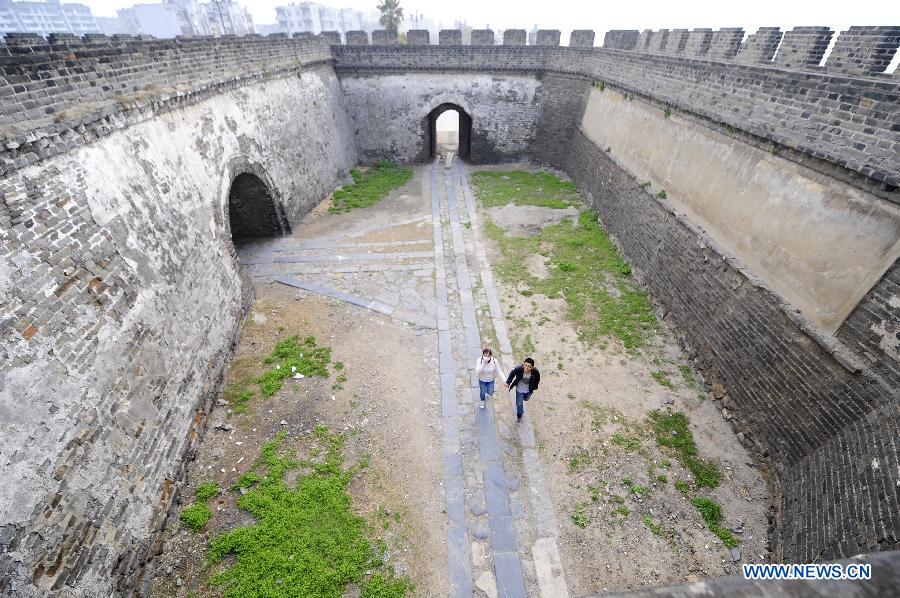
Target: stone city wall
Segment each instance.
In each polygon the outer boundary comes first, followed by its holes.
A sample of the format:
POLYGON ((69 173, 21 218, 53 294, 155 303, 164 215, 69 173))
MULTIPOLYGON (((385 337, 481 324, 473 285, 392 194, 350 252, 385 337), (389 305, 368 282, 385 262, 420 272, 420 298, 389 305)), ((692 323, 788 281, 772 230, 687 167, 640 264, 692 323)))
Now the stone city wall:
POLYGON ((523 159, 531 155, 540 118, 543 93, 541 83, 533 77, 520 75, 495 76, 472 73, 416 73, 412 74, 357 75, 342 75, 341 82, 344 100, 355 134, 355 142, 361 161, 371 163, 383 160, 407 162, 424 162, 431 158, 428 140, 428 115, 440 105, 450 103, 459 107, 472 117, 471 160, 476 163, 490 163, 523 159))
MULTIPOLYGON (((782 497, 771 534, 776 558, 797 562, 848 557, 860 552, 896 549, 900 542, 900 508, 895 487, 899 482, 897 430, 899 380, 882 377, 872 361, 892 358, 883 351, 865 360, 848 348, 840 330, 837 339, 822 333, 714 239, 616 162, 616 148, 607 154, 582 131, 573 136, 571 151, 554 163, 565 170, 589 197, 601 220, 636 273, 664 307, 708 383, 722 385, 728 392, 722 401, 723 415, 733 424, 743 443, 773 466, 782 497)), ((896 327, 900 310, 895 309, 882 324, 896 327)))
POLYGON ((0 527, 0 589, 32 594, 75 585, 89 592, 135 587, 180 480, 182 456, 203 429, 205 408, 213 397, 241 315, 240 279, 229 245, 226 202, 229 181, 242 169, 262 176, 293 221, 332 189, 356 158, 423 160, 423 122, 434 101, 471 108, 473 160, 533 159, 563 168, 587 194, 629 262, 666 309, 708 379, 728 389, 722 408, 748 446, 772 464, 783 496, 772 529, 773 551, 785 560, 827 559, 898 547, 898 393, 900 382, 900 269, 896 261, 862 298, 832 337, 798 313, 771 286, 671 204, 650 194, 616 157, 625 147, 604 151, 581 130, 592 84, 700 125, 733 142, 746 144, 866 192, 885 204, 900 203, 900 74, 882 73, 900 42, 896 28, 853 28, 839 35, 829 60, 818 66, 832 30, 811 26, 786 33, 763 29, 743 42, 742 29, 608 32, 602 48, 590 47, 588 31, 572 35, 572 47, 558 47, 559 32, 541 32, 538 46, 527 46, 523 29, 504 32, 503 45, 487 45, 488 33, 479 31, 477 46, 398 45, 387 35, 346 34, 348 46, 329 45, 335 38, 291 39, 283 36, 180 40, 10 35, 0 50, 0 167, 2 171, 0 294, 3 367, 0 388, 10 439, 0 452, 4 478, 22 481, 5 492, 0 527))
POLYGON ((188 455, 202 435, 242 318, 242 283, 229 232, 228 192, 233 178, 242 172, 259 176, 293 222, 336 187, 357 160, 338 81, 329 65, 261 77, 248 87, 225 83, 209 96, 186 94, 173 99, 173 105, 148 104, 119 111, 103 119, 105 131, 67 152, 8 172, 0 183, 0 362, 0 419, 3 423, 0 470, 5 483, 0 502, 0 594, 97 596, 134 592, 161 539, 160 531, 176 496, 188 455))

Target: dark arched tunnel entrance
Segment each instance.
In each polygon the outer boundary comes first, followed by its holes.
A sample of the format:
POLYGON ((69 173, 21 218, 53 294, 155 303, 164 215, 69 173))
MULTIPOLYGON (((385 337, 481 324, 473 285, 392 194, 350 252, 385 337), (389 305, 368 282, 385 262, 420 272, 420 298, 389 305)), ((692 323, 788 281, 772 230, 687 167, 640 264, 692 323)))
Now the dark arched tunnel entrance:
POLYGON ((444 144, 448 147, 459 146, 454 153, 463 158, 468 158, 470 154, 472 119, 470 115, 458 105, 450 103, 444 103, 432 110, 426 118, 427 142, 427 154, 431 159, 439 155, 439 145, 444 144), (443 137, 438 129, 438 120, 441 115, 453 110, 458 116, 458 137, 454 139, 453 136, 443 137))
POLYGON ((266 184, 258 176, 248 173, 241 173, 233 180, 229 192, 229 219, 232 237, 236 244, 242 241, 260 237, 280 236, 290 232, 290 227, 280 205, 276 201, 266 184))

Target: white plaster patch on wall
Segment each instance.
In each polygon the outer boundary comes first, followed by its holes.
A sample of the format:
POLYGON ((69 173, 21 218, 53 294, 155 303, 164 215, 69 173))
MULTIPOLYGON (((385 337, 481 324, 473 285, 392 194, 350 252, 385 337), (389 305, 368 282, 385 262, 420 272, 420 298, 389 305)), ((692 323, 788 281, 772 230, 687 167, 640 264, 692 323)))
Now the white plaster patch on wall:
POLYGON ((611 147, 610 157, 641 181, 650 181, 653 194, 665 189, 668 201, 735 255, 772 288, 814 322, 832 334, 900 254, 900 208, 862 191, 675 115, 667 119, 662 110, 636 100, 628 100, 610 88, 602 92, 593 89, 580 128, 599 148, 611 147))
POLYGON ((900 361, 900 340, 897 335, 895 328, 896 324, 883 320, 879 324, 870 326, 870 330, 879 336, 879 346, 887 355, 895 360, 900 361))
POLYGON ((893 294, 888 300, 888 305, 893 308, 900 308, 900 296, 893 294))

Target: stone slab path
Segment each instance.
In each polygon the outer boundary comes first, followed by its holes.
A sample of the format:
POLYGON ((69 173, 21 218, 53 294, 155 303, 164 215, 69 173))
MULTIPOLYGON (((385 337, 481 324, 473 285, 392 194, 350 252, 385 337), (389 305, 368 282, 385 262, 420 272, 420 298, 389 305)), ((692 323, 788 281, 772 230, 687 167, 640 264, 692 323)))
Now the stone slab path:
POLYGON ((439 365, 441 417, 443 440, 443 473, 450 596, 568 597, 557 544, 557 524, 527 411, 522 423, 515 423, 513 400, 499 389, 487 409, 480 409, 474 366, 481 352, 483 338, 497 338, 496 352, 506 371, 525 356, 514 356, 483 243, 481 227, 464 164, 459 160, 450 166, 435 162, 414 180, 421 180, 421 199, 413 214, 389 214, 372 207, 364 220, 355 221, 339 232, 325 230, 308 238, 291 237, 240 246, 239 256, 250 275, 337 299, 393 318, 400 325, 413 326, 417 333, 434 335, 439 365))

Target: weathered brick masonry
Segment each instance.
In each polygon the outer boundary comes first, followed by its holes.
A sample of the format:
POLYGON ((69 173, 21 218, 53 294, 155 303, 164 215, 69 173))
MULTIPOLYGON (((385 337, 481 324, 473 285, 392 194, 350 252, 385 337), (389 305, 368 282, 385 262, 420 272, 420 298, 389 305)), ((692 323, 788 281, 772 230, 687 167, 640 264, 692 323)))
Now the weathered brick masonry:
MULTIPOLYGON (((815 328, 702 232, 673 213, 577 131, 590 81, 616 86, 634 98, 686 112, 696 121, 859 187, 889 201, 898 203, 900 84, 870 67, 861 52, 857 64, 817 66, 824 28, 804 28, 790 36, 785 55, 773 57, 781 33, 769 28, 752 38, 742 53, 739 42, 724 54, 735 60, 710 60, 686 56, 723 48, 727 40, 713 31, 696 36, 673 33, 657 38, 656 55, 621 50, 512 46, 439 48, 334 47, 338 75, 444 72, 530 73, 542 80, 541 118, 536 124, 534 158, 569 171, 579 187, 591 193, 598 213, 642 278, 671 315, 710 381, 722 382, 729 390, 725 408, 745 443, 774 466, 781 499, 772 529, 773 551, 780 558, 799 561, 841 558, 860 552, 897 548, 900 538, 898 446, 898 336, 900 314, 895 265, 869 293, 833 339, 815 328), (794 69, 778 67, 779 63, 796 64, 794 69), (685 42, 669 48, 669 39, 685 42)), ((613 39, 637 39, 623 33, 613 39)))
MULTIPOLYGON (((231 253, 227 205, 229 183, 242 172, 260 176, 292 222, 332 189, 358 156, 422 159, 421 148, 400 147, 421 132, 425 98, 474 103, 473 158, 488 161, 527 157, 565 169, 585 192, 634 269, 666 309, 709 380, 723 383, 729 391, 726 408, 745 443, 773 464, 782 497, 772 530, 773 550, 781 559, 805 561, 896 548, 900 539, 900 413, 900 265, 891 268, 832 337, 825 337, 698 229, 653 196, 578 130, 591 83, 602 81, 641 101, 678 110, 695 120, 897 203, 900 180, 900 76, 880 74, 900 40, 896 28, 855 28, 841 37, 825 67, 816 66, 830 36, 826 27, 791 31, 772 60, 773 30, 764 31, 741 51, 742 30, 610 31, 604 48, 592 48, 590 32, 578 32, 570 48, 525 45, 525 31, 506 31, 503 46, 370 45, 367 33, 347 34, 348 46, 331 46, 321 39, 247 38, 164 40, 13 36, 0 49, 0 158, 0 340, 4 479, 17 479, 0 494, 0 591, 101 595, 138 589, 144 564, 155 550, 189 451, 201 434, 241 317, 241 277, 231 253), (391 78, 409 78, 410 88, 381 107, 408 106, 390 126, 403 129, 402 136, 378 136, 376 123, 363 123, 353 93, 391 78)), ((542 32, 541 43, 558 44, 558 32, 542 32)), ((485 45, 493 36, 483 30, 472 38, 485 45)), ((396 41, 381 33, 372 38, 388 45, 396 41)))
POLYGON ((896 548, 900 539, 898 493, 892 486, 897 479, 897 387, 870 370, 852 371, 827 351, 844 349, 820 344, 803 329, 807 325, 760 282, 733 260, 701 231, 675 214, 664 200, 658 200, 580 132, 574 135, 570 152, 558 163, 589 196, 602 221, 638 275, 669 313, 708 381, 721 383, 729 391, 724 407, 733 413, 733 423, 748 446, 775 465, 784 499, 780 522, 775 522, 775 554, 783 560, 800 561, 846 557, 861 552, 896 548), (874 458, 884 467, 873 477, 869 471, 874 458))
MULTIPOLYGON (((145 43, 134 43, 107 73, 100 59, 116 49, 111 45, 92 61, 85 55, 76 61, 105 92, 88 85, 69 98, 78 108, 80 97, 96 103, 61 123, 4 138, 7 159, 0 187, 0 416, 3 428, 0 465, 5 483, 0 504, 0 594, 102 596, 139 591, 145 565, 155 554, 189 456, 203 434, 247 301, 229 233, 228 194, 238 175, 257 177, 292 222, 334 188, 356 162, 352 136, 333 71, 319 43, 277 39, 187 43, 189 58, 181 59, 177 42, 160 42, 163 78, 152 60, 138 56, 145 43), (151 71, 144 80, 168 87, 106 103, 103 96, 141 90, 140 69, 151 71), (240 48, 245 45, 254 59, 242 63, 240 48), (208 79, 216 71, 224 77, 217 82, 208 79)), ((46 105, 73 106, 45 99, 46 105)))
MULTIPOLYGON (((888 76, 852 77, 809 66, 801 71, 766 65, 707 60, 600 48, 505 46, 410 47, 406 46, 333 46, 336 73, 342 77, 348 74, 400 72, 560 73, 609 83, 767 141, 796 151, 810 162, 818 160, 842 168, 860 184, 895 190, 900 183, 900 128, 895 117, 900 100, 900 80, 888 76)), ((560 122, 580 119, 579 114, 559 114, 560 122)))

